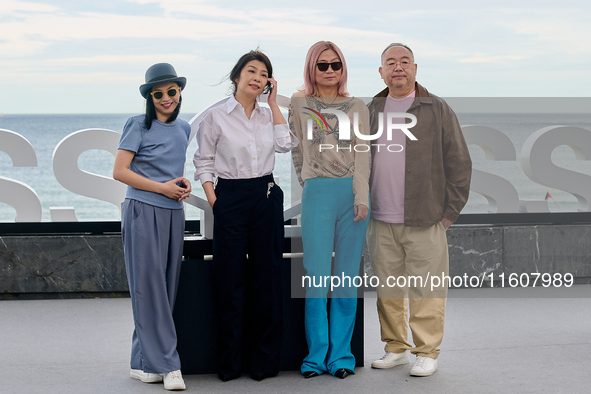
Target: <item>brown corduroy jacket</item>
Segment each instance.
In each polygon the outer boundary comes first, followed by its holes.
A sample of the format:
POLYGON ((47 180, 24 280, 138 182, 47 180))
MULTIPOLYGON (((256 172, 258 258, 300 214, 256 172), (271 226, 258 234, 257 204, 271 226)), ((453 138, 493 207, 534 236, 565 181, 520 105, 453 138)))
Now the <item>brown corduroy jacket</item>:
MULTIPOLYGON (((429 227, 446 218, 454 223, 468 199, 472 165, 468 149, 456 115, 444 100, 430 93, 419 84, 415 83, 416 98, 407 112, 417 117, 417 124, 408 130, 417 138, 416 142, 407 138, 406 142, 405 161, 406 170, 405 179, 404 224, 408 226, 429 227)), ((387 88, 375 96, 368 106, 370 114, 370 133, 375 134, 378 129, 378 114, 384 110, 385 102, 389 90, 387 88)), ((388 152, 376 152, 374 147, 371 154, 388 154, 388 152)))

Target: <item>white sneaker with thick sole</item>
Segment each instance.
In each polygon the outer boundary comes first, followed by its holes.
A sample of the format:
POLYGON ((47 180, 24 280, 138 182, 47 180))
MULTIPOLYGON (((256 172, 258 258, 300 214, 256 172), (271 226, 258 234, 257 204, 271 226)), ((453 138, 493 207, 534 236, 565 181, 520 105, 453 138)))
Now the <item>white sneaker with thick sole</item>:
POLYGON ((381 358, 372 362, 371 367, 379 369, 387 369, 399 365, 407 364, 409 361, 409 351, 407 350, 401 353, 386 352, 386 354, 381 358))
POLYGON ((417 356, 416 362, 410 371, 410 376, 429 376, 433 374, 433 373, 437 371, 437 360, 429 357, 417 356))
POLYGON ((162 378, 159 374, 151 373, 147 373, 141 370, 135 369, 131 369, 130 373, 130 377, 134 379, 136 379, 146 383, 151 383, 162 382, 162 378))
POLYGON ((173 371, 163 374, 161 374, 164 382, 164 388, 167 390, 185 390, 186 388, 180 369, 175 371, 173 371))

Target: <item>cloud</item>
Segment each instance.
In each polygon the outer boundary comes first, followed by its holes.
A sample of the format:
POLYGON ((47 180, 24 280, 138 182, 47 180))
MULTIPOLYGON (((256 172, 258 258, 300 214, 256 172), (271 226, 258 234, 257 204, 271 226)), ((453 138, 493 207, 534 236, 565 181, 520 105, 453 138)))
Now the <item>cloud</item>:
POLYGON ((16 72, 8 74, 7 77, 19 80, 26 78, 27 84, 36 86, 60 84, 64 86, 69 85, 102 84, 116 82, 126 81, 134 83, 138 81, 138 75, 132 76, 122 73, 88 72, 57 72, 49 74, 45 72, 34 72, 20 73, 16 72))
MULTIPOLYGON (((452 3, 448 9, 433 11, 409 10, 402 19, 398 13, 386 8, 380 13, 361 12, 354 16, 338 10, 331 11, 317 7, 266 7, 259 3, 219 2, 184 0, 171 1, 151 0, 135 0, 128 2, 142 6, 150 5, 161 13, 122 15, 116 7, 107 12, 74 12, 55 6, 9 0, 2 6, 6 19, 0 26, 0 35, 4 40, 0 47, 4 57, 24 57, 47 53, 55 42, 78 42, 86 40, 127 39, 183 39, 208 46, 207 40, 226 40, 230 46, 237 41, 280 41, 284 47, 308 45, 320 39, 332 39, 348 50, 363 53, 380 51, 388 43, 398 39, 419 44, 424 53, 446 49, 454 47, 456 53, 463 53, 457 61, 470 63, 499 61, 506 57, 510 59, 523 58, 562 47, 572 52, 591 52, 591 28, 577 10, 542 8, 536 10, 516 8, 494 9, 455 9, 452 3), (476 48, 482 53, 492 53, 485 48, 498 50, 493 57, 469 53, 476 48), (546 47, 539 45, 519 46, 524 41, 535 43, 545 42, 546 47), (396 20, 400 18, 391 28, 383 22, 396 20), (515 37, 513 43, 506 40, 511 34, 515 37), (425 20, 425 25, 417 24, 417 20, 425 20)), ((378 4, 371 9, 381 9, 378 4)))
POLYGON ((0 4, 0 15, 7 16, 19 16, 21 12, 33 12, 37 13, 42 12, 48 13, 55 12, 60 8, 56 7, 58 6, 41 3, 31 2, 26 2, 14 0, 3 0, 0 4))
MULTIPOLYGON (((86 74, 90 80, 96 80, 96 75, 106 75, 108 80, 117 79, 130 79, 130 76, 126 74, 110 73, 97 73, 89 72, 87 68, 81 68, 87 66, 99 66, 107 64, 129 65, 144 64, 153 64, 164 59, 172 63, 181 62, 196 62, 200 60, 197 56, 188 54, 177 54, 173 55, 158 53, 143 55, 100 55, 87 57, 69 58, 55 58, 46 60, 40 63, 33 63, 23 60, 9 61, 5 60, 0 62, 0 66, 7 70, 3 73, 2 78, 8 80, 17 80, 25 78, 30 82, 41 83, 55 83, 59 80, 62 83, 77 83, 82 82, 86 74), (67 72, 59 71, 65 69, 69 70, 67 72), (51 73, 51 79, 46 78, 51 73)), ((137 76, 131 79, 137 81, 137 76)))
MULTIPOLYGON (((274 8, 254 7, 250 5, 244 9, 223 8, 203 2, 187 1, 164 1, 134 0, 139 4, 157 4, 162 10, 161 15, 121 15, 116 13, 116 8, 112 13, 100 12, 73 12, 53 6, 49 7, 40 6, 18 7, 16 3, 10 0, 11 6, 5 10, 9 18, 0 25, 0 36, 6 40, 6 46, 27 48, 13 53, 11 57, 26 56, 47 48, 48 42, 119 38, 140 38, 147 39, 178 38, 196 41, 214 38, 221 39, 239 37, 243 39, 264 37, 273 40, 284 40, 290 43, 300 43, 313 40, 320 36, 338 37, 353 43, 365 41, 370 42, 380 38, 392 37, 392 33, 356 28, 354 23, 345 28, 339 21, 338 13, 320 9, 274 8)), ((358 45, 359 50, 367 47, 364 45, 358 45)))
POLYGON ((511 55, 492 56, 482 55, 475 55, 469 58, 458 59, 458 62, 463 63, 502 63, 506 61, 527 59, 525 56, 511 55))
POLYGON ((301 85, 305 55, 310 45, 319 40, 332 40, 343 49, 349 66, 351 92, 358 94, 372 94, 384 85, 377 73, 380 52, 391 42, 403 42, 410 45, 415 51, 421 79, 441 95, 486 95, 498 89, 507 95, 543 91, 554 96, 568 90, 558 86, 539 88, 537 65, 551 58, 567 57, 569 74, 562 84, 576 87, 570 94, 589 94, 588 68, 591 52, 591 25, 584 19, 588 15, 586 2, 564 2, 558 5, 549 2, 497 0, 493 8, 478 2, 463 0, 442 3, 434 0, 425 0, 420 4, 395 4, 388 0, 378 0, 361 4, 356 0, 341 0, 336 4, 311 0, 284 3, 270 0, 247 2, 235 0, 103 0, 91 3, 72 0, 47 0, 42 3, 16 0, 2 0, 0 4, 0 81, 4 86, 23 85, 29 81, 48 89, 53 81, 71 86, 70 82, 95 84, 97 80, 122 82, 118 86, 134 93, 147 67, 156 62, 169 61, 202 92, 221 80, 241 54, 258 46, 270 56, 280 79, 281 93, 292 92, 301 85))

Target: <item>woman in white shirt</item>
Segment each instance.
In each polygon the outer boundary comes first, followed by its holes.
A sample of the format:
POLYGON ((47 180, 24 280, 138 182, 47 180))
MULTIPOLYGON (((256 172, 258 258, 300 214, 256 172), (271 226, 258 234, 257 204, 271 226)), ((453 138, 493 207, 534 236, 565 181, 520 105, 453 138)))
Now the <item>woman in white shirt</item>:
POLYGON ((216 268, 215 283, 220 343, 220 360, 218 375, 222 382, 239 378, 246 358, 252 379, 259 380, 278 375, 283 326, 281 298, 281 265, 284 231, 283 222, 283 192, 273 180, 274 152, 288 152, 299 142, 292 135, 277 104, 277 83, 273 77, 272 65, 267 56, 258 51, 251 51, 240 58, 228 77, 233 85, 233 94, 220 104, 209 109, 202 120, 196 134, 198 146, 194 159, 196 170, 195 177, 199 179, 214 213, 213 255, 216 268), (268 101, 269 108, 259 107, 256 97, 269 91, 268 101), (218 178, 214 189, 214 177, 218 178))

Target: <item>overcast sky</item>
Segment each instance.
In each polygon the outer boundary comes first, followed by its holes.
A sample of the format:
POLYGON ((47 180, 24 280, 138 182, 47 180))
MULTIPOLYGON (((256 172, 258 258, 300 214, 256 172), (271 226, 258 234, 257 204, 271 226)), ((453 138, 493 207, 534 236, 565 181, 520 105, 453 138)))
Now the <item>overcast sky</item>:
POLYGON ((418 69, 417 80, 435 94, 445 97, 590 97, 591 84, 591 7, 588 1, 431 1, 294 0, 287 2, 272 1, 202 0, 47 0, 41 1, 1 0, 0 8, 0 114, 39 113, 142 113, 144 104, 137 87, 144 82, 144 71, 154 63, 169 62, 189 81, 183 95, 183 113, 196 113, 228 94, 228 81, 220 83, 241 55, 258 47, 269 56, 273 64, 280 94, 289 96, 301 86, 305 56, 309 47, 318 40, 331 40, 342 48, 349 67, 349 91, 357 97, 372 96, 385 87, 378 73, 380 53, 390 42, 404 42, 413 48, 418 69))

